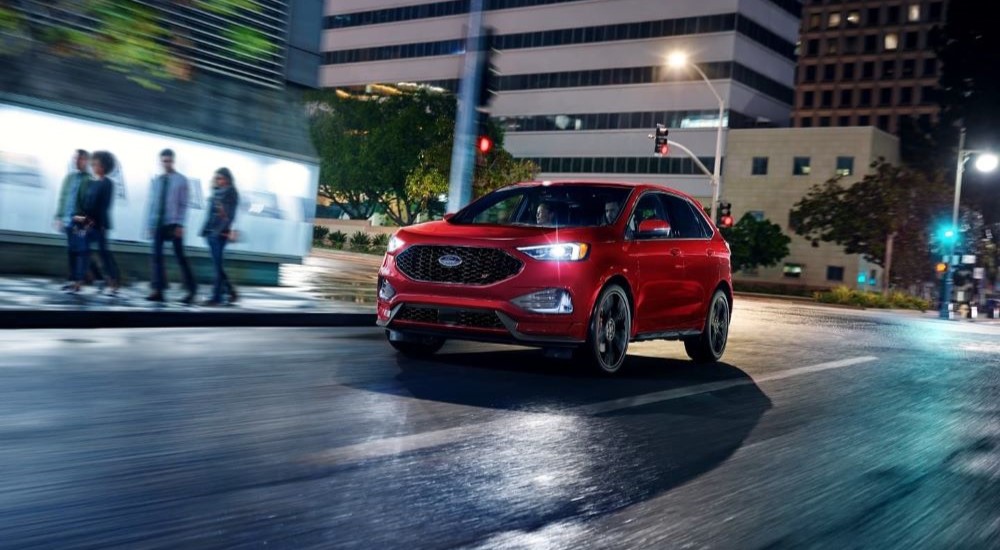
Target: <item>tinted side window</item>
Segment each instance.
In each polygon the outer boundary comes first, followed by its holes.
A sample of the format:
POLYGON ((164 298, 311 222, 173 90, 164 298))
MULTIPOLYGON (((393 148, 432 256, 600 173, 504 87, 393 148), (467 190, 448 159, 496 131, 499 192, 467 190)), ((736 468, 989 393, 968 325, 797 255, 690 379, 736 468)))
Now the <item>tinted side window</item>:
POLYGON ((664 194, 660 196, 671 223, 671 237, 676 238, 704 238, 707 236, 704 231, 689 203, 684 199, 674 195, 664 194))
POLYGON ((699 212, 700 206, 696 203, 685 201, 690 209, 701 230, 702 237, 707 238, 713 237, 714 231, 705 216, 701 215, 699 212))

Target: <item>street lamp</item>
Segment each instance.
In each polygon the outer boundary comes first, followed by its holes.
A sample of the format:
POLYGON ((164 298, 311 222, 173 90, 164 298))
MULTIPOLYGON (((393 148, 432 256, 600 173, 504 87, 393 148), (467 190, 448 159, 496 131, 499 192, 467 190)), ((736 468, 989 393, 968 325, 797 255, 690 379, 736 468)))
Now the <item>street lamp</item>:
POLYGON ((722 140, 723 121, 725 112, 725 105, 722 98, 706 75, 697 64, 690 62, 689 57, 685 52, 677 51, 668 54, 667 63, 670 68, 679 69, 686 67, 691 67, 699 74, 719 103, 719 113, 716 145, 714 167, 712 180, 711 220, 716 224, 717 207, 719 196, 722 140))
POLYGON ((953 215, 951 225, 944 233, 949 246, 949 251, 946 263, 948 268, 945 274, 940 303, 939 317, 947 320, 950 316, 949 306, 953 289, 954 275, 954 259, 956 244, 958 240, 958 222, 959 208, 962 180, 967 162, 972 156, 977 155, 975 165, 976 169, 982 172, 991 172, 997 169, 1000 160, 997 155, 987 151, 965 149, 966 129, 961 127, 955 182, 955 188, 953 206, 953 215))

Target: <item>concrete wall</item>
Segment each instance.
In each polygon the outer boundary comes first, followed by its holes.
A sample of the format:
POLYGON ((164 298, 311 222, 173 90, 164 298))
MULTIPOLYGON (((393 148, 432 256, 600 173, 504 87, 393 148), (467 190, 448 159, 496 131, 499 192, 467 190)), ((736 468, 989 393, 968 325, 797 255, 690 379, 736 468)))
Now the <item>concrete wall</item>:
POLYGON ((858 181, 869 171, 869 164, 880 156, 893 163, 899 160, 898 139, 873 127, 847 127, 841 128, 766 129, 730 130, 721 195, 722 199, 732 203, 732 213, 737 221, 748 211, 761 211, 766 219, 779 225, 792 239, 789 256, 778 266, 759 269, 757 273, 736 273, 735 280, 748 283, 766 283, 823 288, 841 285, 856 286, 859 273, 865 273, 867 279, 872 269, 876 270, 876 280, 881 280, 881 269, 863 260, 860 256, 844 254, 840 246, 823 243, 816 247, 789 229, 789 213, 794 204, 804 196, 814 184, 822 184, 835 175, 837 156, 854 157, 854 174, 843 181, 848 184, 858 181), (793 175, 793 157, 811 157, 811 171, 810 175, 793 175), (767 175, 751 175, 752 157, 768 157, 768 171, 767 175), (827 280, 827 266, 844 267, 843 281, 827 280), (783 271, 785 263, 802 265, 801 278, 787 277, 783 271))

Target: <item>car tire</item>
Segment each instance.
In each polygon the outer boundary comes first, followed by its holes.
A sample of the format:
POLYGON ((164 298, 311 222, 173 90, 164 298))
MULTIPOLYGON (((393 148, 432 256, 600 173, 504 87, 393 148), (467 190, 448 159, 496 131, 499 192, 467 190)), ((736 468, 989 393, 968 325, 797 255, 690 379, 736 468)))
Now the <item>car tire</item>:
POLYGON ((712 363, 720 360, 725 350, 728 339, 728 332, 731 315, 728 299, 724 291, 720 289, 715 292, 710 302, 702 333, 698 336, 684 340, 685 348, 688 356, 696 363, 712 363))
POLYGON ((627 295, 622 287, 616 284, 610 284, 602 290, 594 306, 589 324, 587 342, 577 350, 577 355, 600 373, 608 375, 617 373, 621 368, 626 357, 631 333, 631 308, 627 295))
POLYGON ((414 358, 427 358, 433 355, 442 348, 445 342, 445 338, 430 336, 422 336, 415 340, 411 341, 397 341, 389 340, 390 345, 398 352, 407 357, 414 358))

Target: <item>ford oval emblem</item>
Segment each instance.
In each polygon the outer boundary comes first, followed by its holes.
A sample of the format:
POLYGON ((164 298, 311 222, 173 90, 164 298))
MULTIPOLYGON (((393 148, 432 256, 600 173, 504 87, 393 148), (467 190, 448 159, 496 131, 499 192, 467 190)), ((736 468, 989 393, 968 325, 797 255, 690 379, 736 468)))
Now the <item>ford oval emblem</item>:
POLYGON ((438 258, 438 263, 443 266, 449 268, 453 268, 458 266, 463 263, 463 259, 456 255, 445 255, 438 258))

